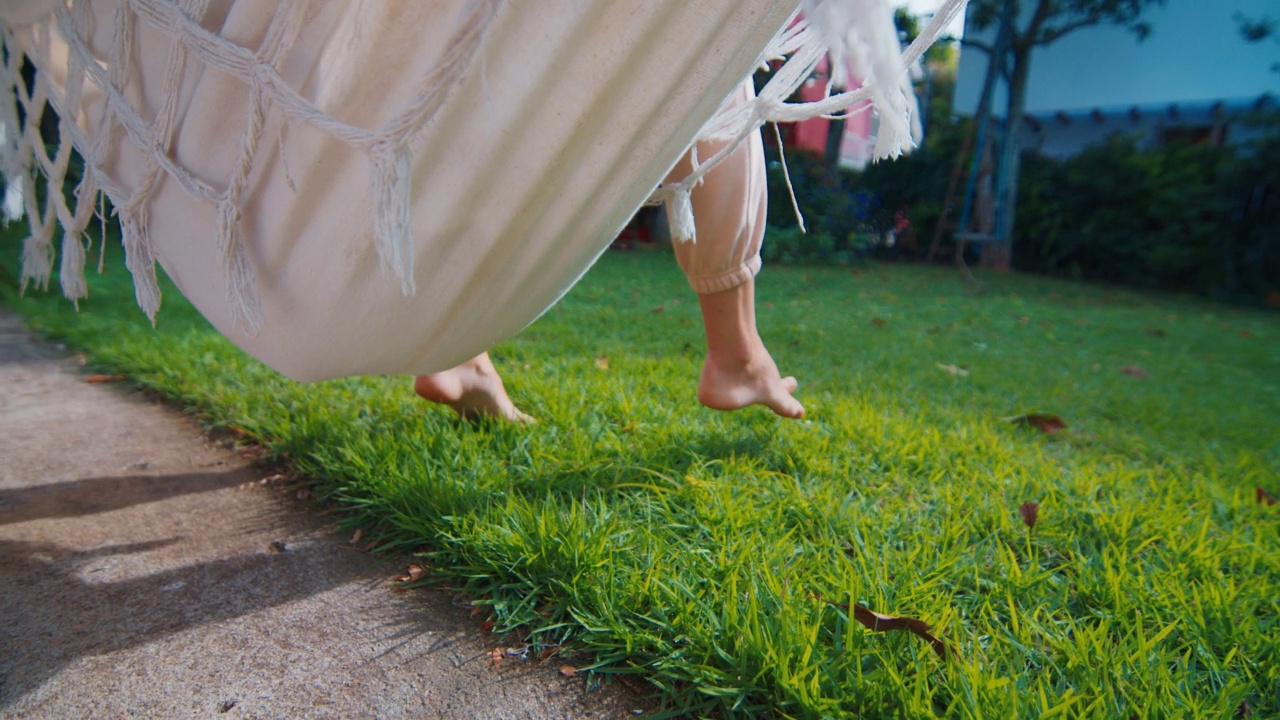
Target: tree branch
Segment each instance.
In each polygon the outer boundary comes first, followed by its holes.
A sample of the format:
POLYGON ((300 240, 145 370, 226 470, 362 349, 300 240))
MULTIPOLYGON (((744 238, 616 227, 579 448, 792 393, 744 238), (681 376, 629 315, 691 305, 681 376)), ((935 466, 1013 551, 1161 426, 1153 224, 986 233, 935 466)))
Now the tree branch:
POLYGON ((971 47, 981 51, 988 55, 989 57, 993 55, 995 51, 991 44, 975 40, 972 40, 966 37, 960 40, 962 47, 971 47))
POLYGON ((1035 45, 1035 39, 1039 36, 1041 28, 1048 18, 1057 13, 1057 9, 1050 0, 1039 0, 1034 15, 1027 28, 1020 38, 1015 35, 1014 42, 1015 46, 1025 42, 1031 45, 1035 45))
POLYGON ((1097 24, 1101 21, 1101 17, 1095 14, 1090 15, 1073 22, 1057 27, 1048 29, 1038 35, 1032 37, 1031 45, 1046 45, 1055 41, 1063 36, 1081 28, 1097 24))

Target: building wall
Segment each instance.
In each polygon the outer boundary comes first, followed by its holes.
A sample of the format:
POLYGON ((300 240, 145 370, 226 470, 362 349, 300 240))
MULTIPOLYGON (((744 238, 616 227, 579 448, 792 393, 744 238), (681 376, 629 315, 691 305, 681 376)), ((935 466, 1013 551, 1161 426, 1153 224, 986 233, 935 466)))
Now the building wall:
MULTIPOLYGON (((842 167, 861 169, 871 160, 876 129, 869 103, 865 103, 861 112, 852 113, 845 120, 839 148, 838 164, 842 167)), ((831 123, 828 119, 819 117, 795 123, 791 136, 791 144, 796 148, 824 156, 831 123)), ((822 99, 825 95, 829 77, 827 59, 823 57, 813 75, 800 89, 798 93, 801 100, 808 102, 822 99)))

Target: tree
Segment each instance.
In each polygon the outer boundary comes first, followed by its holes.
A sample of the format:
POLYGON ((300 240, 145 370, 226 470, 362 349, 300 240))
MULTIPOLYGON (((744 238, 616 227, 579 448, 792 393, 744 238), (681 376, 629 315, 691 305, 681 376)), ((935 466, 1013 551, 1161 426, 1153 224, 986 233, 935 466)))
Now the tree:
MULTIPOLYGON (((1237 12, 1233 16, 1238 25, 1242 37, 1249 43, 1259 43, 1271 39, 1280 44, 1280 22, 1269 16, 1258 18, 1251 18, 1237 12)), ((1280 61, 1271 65, 1272 72, 1280 73, 1280 61)))
POLYGON ((985 52, 1008 86, 1005 113, 1005 126, 996 169, 996 200, 998 215, 995 237, 984 253, 984 264, 1008 270, 1012 259, 1012 231, 1016 213, 1017 188, 1020 169, 1020 151, 1017 131, 1023 121, 1032 53, 1035 48, 1050 44, 1079 29, 1104 23, 1117 25, 1130 30, 1141 40, 1150 33, 1150 26, 1140 19, 1150 7, 1164 5, 1164 0, 970 0, 968 12, 973 26, 980 30, 1004 26, 1007 34, 999 46, 968 38, 963 39, 963 45, 985 52))

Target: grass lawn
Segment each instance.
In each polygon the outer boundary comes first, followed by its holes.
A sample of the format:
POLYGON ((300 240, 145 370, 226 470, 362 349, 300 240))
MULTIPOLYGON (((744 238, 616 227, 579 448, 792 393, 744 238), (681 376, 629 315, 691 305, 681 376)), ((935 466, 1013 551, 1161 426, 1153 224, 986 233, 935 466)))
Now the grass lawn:
MULTIPOLYGON (((85 351, 93 363, 174 398, 215 424, 239 427, 314 480, 314 494, 350 508, 345 524, 382 539, 386 548, 423 552, 429 581, 457 589, 490 616, 505 645, 528 644, 594 676, 624 674, 661 692, 673 714, 749 717, 1280 717, 1280 507, 1259 502, 1258 488, 1280 497, 1280 315, 1035 278, 986 276, 980 286, 967 285, 946 269, 876 265, 848 268, 765 268, 758 291, 760 326, 784 373, 799 376, 808 420, 782 421, 760 409, 725 415, 702 409, 693 398, 703 348, 696 301, 668 254, 609 254, 556 308, 493 354, 517 403, 541 421, 533 427, 458 424, 447 410, 414 401, 408 378, 363 378, 302 385, 283 379, 224 342, 168 285, 155 330, 136 307, 120 258, 110 258, 78 313, 62 298, 38 292, 10 302, 33 326, 85 351), (924 639, 907 632, 873 632, 854 618, 854 602, 883 614, 922 619, 949 651, 944 661, 924 639), (1005 420, 1031 411, 1057 414, 1067 428, 1051 434, 1005 420), (1040 503, 1033 529, 1018 510, 1027 501, 1040 503)), ((4 264, 13 269, 13 242, 5 242, 4 264)))

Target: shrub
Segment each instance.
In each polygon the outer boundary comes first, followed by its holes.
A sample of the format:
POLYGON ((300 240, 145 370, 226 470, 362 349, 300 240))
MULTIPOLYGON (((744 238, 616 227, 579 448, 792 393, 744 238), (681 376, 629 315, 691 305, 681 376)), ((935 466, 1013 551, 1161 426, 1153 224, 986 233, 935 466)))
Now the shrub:
POLYGON ((1177 144, 1141 149, 1133 137, 1115 136, 1063 161, 1030 154, 1025 157, 1015 237, 1015 262, 1019 270, 1207 294, 1230 299, 1258 297, 1278 289, 1280 274, 1280 246, 1275 235, 1280 224, 1280 135, 1271 132, 1255 143, 1238 148, 1177 144))

